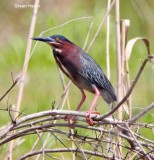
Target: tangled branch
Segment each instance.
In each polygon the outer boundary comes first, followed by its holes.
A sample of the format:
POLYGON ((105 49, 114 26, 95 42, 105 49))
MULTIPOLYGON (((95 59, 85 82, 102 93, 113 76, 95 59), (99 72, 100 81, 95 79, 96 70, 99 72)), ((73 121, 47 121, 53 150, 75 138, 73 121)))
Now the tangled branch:
MULTIPOLYGON (((104 115, 98 115, 92 114, 92 118, 94 121, 94 126, 87 126, 86 117, 86 112, 71 111, 58 109, 61 101, 64 98, 68 91, 69 85, 66 88, 62 94, 60 101, 52 110, 45 111, 23 116, 22 118, 15 119, 10 123, 0 128, 0 146, 2 146, 13 140, 21 138, 25 138, 27 136, 37 135, 41 141, 41 136, 46 133, 50 134, 50 136, 58 141, 64 148, 60 147, 55 149, 46 149, 43 145, 42 149, 34 151, 35 147, 28 153, 24 155, 19 158, 20 160, 25 159, 29 157, 41 154, 48 157, 50 153, 65 152, 72 153, 81 159, 87 159, 87 155, 88 156, 102 157, 106 159, 112 159, 116 158, 125 159, 132 157, 136 157, 136 159, 141 159, 152 160, 154 157, 153 153, 154 149, 154 141, 150 139, 146 138, 140 134, 140 130, 144 128, 152 130, 154 128, 154 124, 142 123, 137 122, 142 115, 142 117, 154 108, 154 102, 133 117, 132 118, 121 121, 108 116, 115 112, 127 99, 131 93, 135 86, 147 62, 151 60, 154 56, 150 54, 144 61, 141 66, 135 80, 126 95, 119 104, 108 113, 104 115), (73 128, 70 128, 70 122, 64 122, 63 118, 67 115, 72 115, 76 117, 78 124, 74 124, 73 128), (126 156, 116 157, 114 149, 121 147, 128 150, 125 155, 126 156), (66 144, 60 139, 61 135, 65 139, 69 140, 74 143, 75 148, 71 148, 70 145, 66 144), (118 137, 122 137, 122 142, 115 141, 118 137), (92 148, 88 151, 84 146, 85 144, 92 148), (77 132, 81 129, 87 132, 77 132), (125 141, 129 142, 126 145, 125 141)), ((9 89, 1 98, 2 100, 7 94, 11 89, 15 86, 19 79, 16 79, 12 85, 9 89)), ((9 113, 10 112, 14 111, 9 109, 9 113)))

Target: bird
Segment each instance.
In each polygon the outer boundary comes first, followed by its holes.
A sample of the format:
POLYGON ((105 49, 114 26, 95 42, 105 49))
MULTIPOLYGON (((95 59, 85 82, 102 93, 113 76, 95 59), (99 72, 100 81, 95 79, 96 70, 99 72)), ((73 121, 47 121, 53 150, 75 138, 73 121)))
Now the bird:
MULTIPOLYGON (((55 60, 57 64, 64 74, 78 87, 82 94, 82 96, 81 100, 76 109, 76 111, 79 111, 86 98, 85 90, 95 94, 94 98, 91 104, 90 109, 86 114, 86 119, 89 124, 90 125, 94 125, 93 119, 91 118, 91 114, 99 114, 99 112, 94 111, 95 106, 97 102, 99 96, 101 96, 105 101, 108 105, 113 104, 117 99, 115 92, 112 85, 97 62, 87 53, 81 48, 77 45, 65 37, 61 35, 57 34, 58 35, 54 35, 47 37, 34 37, 31 39, 38 41, 44 42, 51 46, 55 60)), ((72 120, 74 124, 75 123, 76 123, 75 117, 70 115, 70 116, 65 117, 65 119, 72 120)))

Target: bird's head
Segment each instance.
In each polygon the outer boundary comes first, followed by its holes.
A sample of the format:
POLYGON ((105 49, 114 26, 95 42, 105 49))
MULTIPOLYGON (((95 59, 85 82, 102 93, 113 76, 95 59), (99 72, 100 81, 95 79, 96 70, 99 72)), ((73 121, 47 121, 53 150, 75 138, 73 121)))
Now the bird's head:
POLYGON ((53 50, 59 53, 61 53, 68 50, 69 49, 71 49, 74 45, 73 43, 63 36, 61 35, 53 35, 49 37, 43 37, 31 38, 34 40, 45 42, 51 46, 53 50))

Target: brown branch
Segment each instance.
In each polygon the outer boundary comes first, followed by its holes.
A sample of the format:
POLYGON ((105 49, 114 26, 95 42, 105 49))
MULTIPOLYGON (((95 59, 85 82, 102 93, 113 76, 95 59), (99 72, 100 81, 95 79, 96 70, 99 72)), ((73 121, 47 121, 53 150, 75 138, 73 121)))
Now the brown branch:
MULTIPOLYGON (((57 127, 55 126, 63 127, 61 126, 65 127, 69 127, 69 124, 67 123, 61 123, 51 124, 52 123, 43 125, 42 124, 38 126, 34 126, 23 130, 21 130, 18 132, 13 134, 8 137, 4 138, 0 143, 0 145, 2 145, 10 141, 19 137, 27 135, 36 133, 37 130, 44 131, 49 128, 52 127, 57 127)), ((96 131, 102 133, 111 134, 117 136, 119 136, 127 140, 132 141, 133 141, 133 139, 129 137, 124 135, 125 134, 117 134, 116 132, 112 131, 109 130, 109 131, 99 127, 99 129, 97 126, 97 128, 89 126, 81 125, 76 124, 75 126, 74 124, 74 127, 83 128, 87 130, 91 130, 96 131)), ((150 144, 146 144, 145 142, 139 141, 140 144, 147 147, 148 146, 154 148, 154 145, 150 144)), ((15 125, 14 123, 14 127, 18 124, 20 123, 18 121, 15 125)), ((9 133, 8 131, 7 134, 9 133)), ((13 127, 12 128, 13 130, 13 127)))
POLYGON ((138 72, 136 77, 127 93, 123 99, 109 112, 98 118, 95 118, 95 120, 100 120, 104 119, 104 118, 109 116, 115 112, 120 106, 121 108, 121 106, 128 98, 132 92, 141 74, 147 62, 151 60, 153 57, 154 59, 154 55, 149 55, 144 61, 141 66, 138 72))
MULTIPOLYGON (((29 135, 35 134, 42 135, 42 133, 46 132, 56 135, 59 140, 63 143, 63 140, 57 135, 60 134, 65 135, 65 137, 63 135, 62 137, 71 138, 70 141, 74 141, 76 145, 76 148, 80 148, 78 149, 81 150, 81 154, 86 157, 86 153, 84 152, 84 148, 78 144, 80 144, 84 143, 89 145, 94 149, 90 151, 96 151, 100 154, 102 152, 104 155, 106 148, 102 145, 106 144, 118 147, 120 146, 126 149, 132 153, 137 153, 138 156, 142 156, 141 152, 138 149, 138 145, 135 144, 137 144, 134 140, 129 131, 125 126, 126 122, 129 126, 129 122, 122 121, 119 121, 110 117, 111 118, 106 118, 101 121, 102 122, 96 121, 95 124, 101 124, 101 126, 88 126, 83 123, 81 124, 76 124, 74 125, 74 129, 78 129, 77 128, 85 130, 87 134, 83 134, 75 132, 74 133, 63 131, 64 128, 69 128, 69 124, 68 122, 56 123, 52 123, 56 120, 60 120, 63 119, 65 115, 72 115, 77 116, 77 120, 80 121, 86 122, 86 114, 85 112, 81 112, 64 110, 48 110, 50 111, 45 111, 29 115, 16 120, 16 124, 11 124, 5 127, 1 128, 0 133, 0 140, 1 138, 0 144, 1 146, 11 141, 20 137, 31 136, 29 135), (110 139, 110 135, 113 136, 117 137, 118 136, 122 138, 123 140, 127 140, 131 147, 111 141, 110 139), (115 129, 111 130, 108 127, 105 129, 106 124, 107 125, 113 125, 115 129), (89 131, 93 131, 94 136, 89 136, 89 131), (96 142, 98 142, 99 146, 98 147, 99 149, 97 150, 96 142), (118 131, 119 130, 123 133, 119 133, 118 131), (103 135, 103 137, 98 135, 98 134, 103 135), (17 131, 13 133, 14 129, 15 130, 17 131), (103 151, 100 151, 100 146, 102 150, 103 151)), ((137 141, 146 151, 147 152, 149 152, 154 149, 154 144, 150 142, 149 141, 148 139, 144 139, 144 137, 140 137, 135 133, 133 133, 134 136, 142 139, 137 141)), ((107 154, 106 155, 106 156, 110 155, 114 156, 114 150, 111 148, 107 154)), ((41 150, 44 156, 45 154, 45 148, 44 145, 41 149, 41 150)), ((93 113, 92 118, 97 117, 93 113)), ((65 143, 64 145, 68 151, 68 149, 65 143)), ((30 151, 30 153, 36 152, 34 151, 30 151)), ((74 151, 73 154, 75 154, 74 151)))
MULTIPOLYGON (((48 111, 43 111, 41 112, 28 115, 21 118, 16 121, 16 125, 11 124, 5 127, 5 129, 1 130, 0 133, 0 138, 1 138, 6 135, 9 131, 11 131, 15 129, 18 129, 22 127, 30 126, 31 124, 36 125, 34 124, 41 123, 47 121, 62 119, 64 118, 59 116, 62 115, 64 115, 62 116, 69 115, 78 116, 78 120, 86 122, 86 113, 84 112, 73 111, 63 110, 46 110, 48 111), (37 120, 34 119, 37 119, 43 117, 47 117, 45 116, 49 116, 49 118, 45 118, 37 120), (32 120, 33 120, 31 123, 29 121, 32 120), (29 122, 26 124, 24 123, 27 122, 27 121, 29 122), (22 124, 23 126, 20 125, 22 124), (83 117, 85 118, 82 118, 83 117)), ((104 121, 98 122, 99 125, 100 124, 114 124, 112 125, 121 124, 125 124, 125 122, 119 121, 115 119, 111 118, 106 118, 102 120, 104 121)), ((100 116, 93 114, 92 113, 92 118, 95 119, 95 117, 98 117, 98 120, 100 116)), ((98 123, 97 122, 94 123, 96 124, 98 123)), ((90 128, 90 126, 87 127, 90 128)))
MULTIPOLYGON (((82 153, 82 150, 77 148, 78 149, 75 149, 69 148, 69 150, 66 148, 60 148, 58 149, 44 149, 44 152, 47 153, 57 153, 68 152, 66 153, 71 152, 78 153, 82 153)), ((101 153, 100 155, 100 153, 87 150, 83 150, 84 154, 93 155, 91 156, 101 157, 103 158, 112 160, 113 157, 106 156, 106 155, 101 153)), ((35 155, 43 153, 42 152, 42 150, 37 150, 39 151, 34 151, 26 154, 19 158, 18 160, 23 160, 29 157, 31 157, 35 155)))

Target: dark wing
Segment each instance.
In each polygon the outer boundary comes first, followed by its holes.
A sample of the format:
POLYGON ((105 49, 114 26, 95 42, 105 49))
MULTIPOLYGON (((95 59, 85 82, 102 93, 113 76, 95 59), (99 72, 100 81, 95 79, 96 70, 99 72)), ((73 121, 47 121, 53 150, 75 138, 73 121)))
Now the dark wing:
POLYGON ((110 82, 105 75, 100 67, 95 61, 95 60, 86 53, 85 54, 82 50, 80 56, 80 58, 82 73, 80 74, 83 74, 86 79, 96 86, 99 90, 103 90, 107 91, 110 96, 112 97, 113 101, 116 101, 116 96, 113 88, 110 82))

